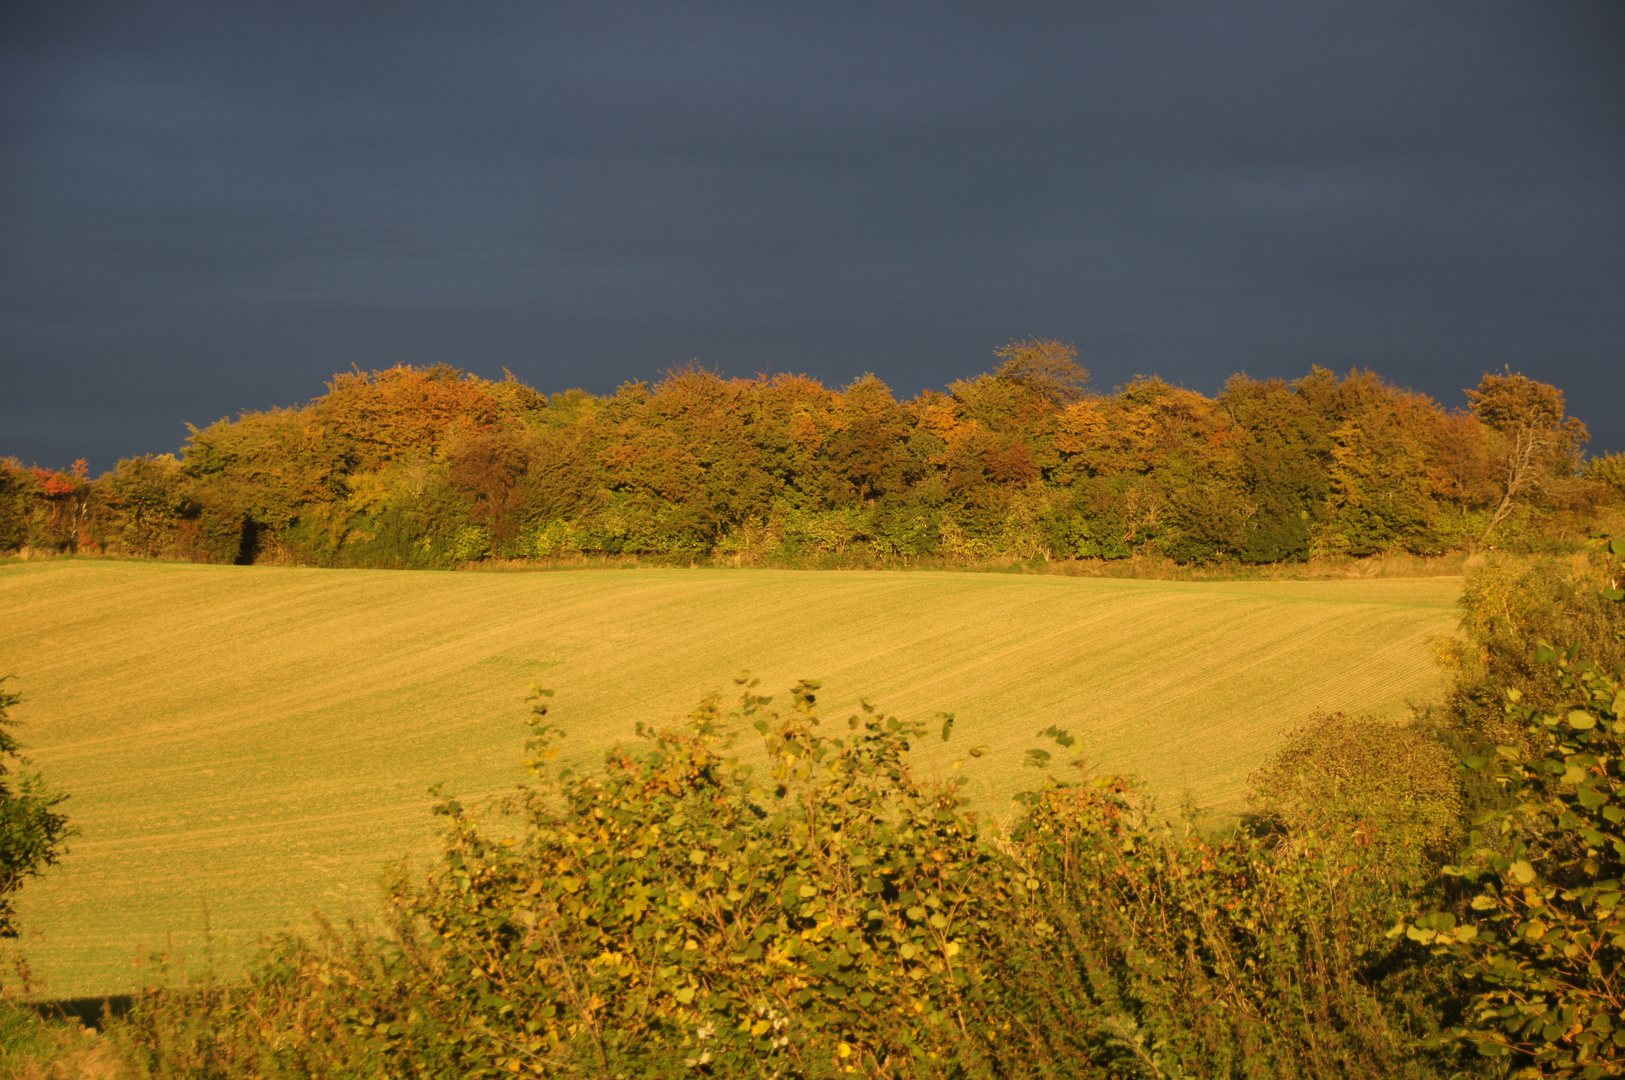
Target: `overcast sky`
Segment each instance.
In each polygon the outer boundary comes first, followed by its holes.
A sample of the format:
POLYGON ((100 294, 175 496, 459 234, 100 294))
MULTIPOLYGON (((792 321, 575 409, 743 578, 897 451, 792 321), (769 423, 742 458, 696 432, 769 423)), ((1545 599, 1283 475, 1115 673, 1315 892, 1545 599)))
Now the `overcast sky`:
POLYGON ((992 367, 992 348, 1026 334, 1072 340, 1104 389, 1143 372, 1213 393, 1233 371, 1296 379, 1317 363, 1342 371, 1359 364, 1457 407, 1484 370, 1506 366, 1564 387, 1600 452, 1625 446, 1625 3, 1486 2, 975 5, 403 3, 11 3, 0 8, 0 454, 59 466, 82 454, 99 473, 121 456, 177 449, 190 422, 311 399, 334 370, 444 361, 495 378, 505 366, 538 388, 608 390, 695 358, 730 375, 792 370, 841 384, 872 370, 904 397, 992 367))

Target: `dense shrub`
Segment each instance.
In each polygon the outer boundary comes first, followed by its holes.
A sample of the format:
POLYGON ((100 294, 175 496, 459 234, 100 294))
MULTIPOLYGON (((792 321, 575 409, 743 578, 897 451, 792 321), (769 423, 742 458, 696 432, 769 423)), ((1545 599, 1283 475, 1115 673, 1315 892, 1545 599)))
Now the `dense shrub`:
POLYGON ((6 677, 0 677, 0 937, 15 938, 18 934, 14 904, 16 891, 29 880, 61 860, 70 831, 66 816, 57 809, 67 796, 52 791, 38 773, 26 771, 27 761, 10 729, 17 723, 8 713, 21 699, 5 690, 6 677))
POLYGON ((1306 726, 1289 733, 1284 744, 1250 780, 1255 829, 1263 834, 1282 832, 1330 845, 1352 844, 1365 849, 1360 860, 1383 867, 1382 873, 1400 882, 1419 882, 1460 842, 1462 805, 1456 758, 1432 727, 1417 723, 1402 725, 1367 717, 1330 714, 1313 717, 1306 726))
MULTIPOLYGON (((1536 682, 1539 698, 1512 684, 1503 689, 1507 728, 1523 727, 1523 738, 1465 762, 1467 769, 1490 776, 1506 793, 1500 803, 1479 814, 1458 865, 1443 868, 1461 883, 1461 903, 1417 919, 1405 932, 1466 979, 1461 1023, 1432 1041, 1450 1038, 1474 1045, 1487 1057, 1508 1059, 1518 1075, 1592 1078, 1625 1074, 1625 1018, 1620 968, 1625 959, 1625 912, 1618 906, 1625 893, 1625 668, 1539 641, 1535 659, 1548 673, 1536 682)), ((1625 541, 1615 539, 1598 553, 1604 587, 1590 591, 1613 610, 1614 645, 1625 645, 1624 596, 1621 567, 1625 541)))
POLYGON ((1466 576, 1461 600, 1463 641, 1442 643, 1441 659, 1455 676, 1441 707, 1453 729, 1476 737, 1476 749, 1520 741, 1525 729, 1520 721, 1507 721, 1505 691, 1515 688, 1529 706, 1552 707, 1566 692, 1561 671, 1540 660, 1541 649, 1560 643, 1578 661, 1594 662, 1606 670, 1625 663, 1625 645, 1619 634, 1625 627, 1625 612, 1606 596, 1617 569, 1603 549, 1594 546, 1588 554, 1572 558, 1515 559, 1493 556, 1466 576))
POLYGON ((1053 787, 1037 797, 1015 837, 1017 855, 1031 875, 1032 900, 999 923, 1002 1036, 991 1047, 997 1075, 1031 1077, 1418 1077, 1448 1075, 1462 1066, 1449 1057, 1417 1054, 1417 1043, 1438 1025, 1428 1003, 1441 976, 1423 969, 1392 964, 1395 948, 1387 930, 1411 911, 1419 881, 1406 877, 1370 848, 1337 835, 1239 832, 1208 839, 1157 818, 1154 806, 1120 780, 1104 778, 1092 784, 1053 787))

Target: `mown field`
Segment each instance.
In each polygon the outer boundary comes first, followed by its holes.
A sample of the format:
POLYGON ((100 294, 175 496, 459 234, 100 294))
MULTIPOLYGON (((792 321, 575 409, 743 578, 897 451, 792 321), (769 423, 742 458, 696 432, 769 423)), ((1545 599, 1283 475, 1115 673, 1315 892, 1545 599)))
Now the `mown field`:
POLYGON ((56 997, 126 991, 148 976, 136 962, 157 952, 200 962, 211 947, 229 972, 235 951, 264 931, 303 921, 314 907, 339 917, 369 912, 385 861, 434 850, 427 786, 441 780, 459 794, 499 792, 518 780, 528 685, 549 685, 573 755, 584 760, 644 722, 671 717, 749 667, 776 693, 803 676, 823 680, 826 719, 841 720, 860 695, 905 718, 958 713, 957 747, 987 742, 994 753, 973 763, 977 793, 995 807, 1033 775, 1020 764, 1038 729, 1057 722, 1081 735, 1097 768, 1138 772, 1171 802, 1187 792, 1201 805, 1236 810, 1248 775, 1288 729, 1317 710, 1340 709, 1394 718, 1443 687, 1427 640, 1453 631, 1459 578, 1318 582, 1187 583, 959 573, 640 570, 516 574, 355 571, 67 561, 0 566, 0 671, 19 675, 21 735, 37 763, 67 792, 79 835, 65 863, 22 893, 23 950, 56 997))

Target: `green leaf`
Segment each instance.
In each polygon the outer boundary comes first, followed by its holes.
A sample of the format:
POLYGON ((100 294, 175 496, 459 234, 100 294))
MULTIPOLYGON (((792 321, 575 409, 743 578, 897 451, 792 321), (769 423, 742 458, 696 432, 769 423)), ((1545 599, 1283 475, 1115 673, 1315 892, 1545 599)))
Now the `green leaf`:
POLYGON ((951 713, 939 713, 942 720, 941 735, 941 740, 945 742, 949 741, 955 721, 955 716, 951 713))
POLYGON ((1031 749, 1026 752, 1026 765, 1041 768, 1047 766, 1051 758, 1051 754, 1047 751, 1040 749, 1031 749))
POLYGON ((1528 884, 1536 878, 1536 871, 1527 860, 1520 859, 1513 862, 1508 871, 1509 876, 1521 884, 1528 884))
POLYGON ((1581 710, 1573 710, 1568 713, 1567 722, 1570 727, 1577 730, 1587 730, 1596 727, 1596 719, 1589 714, 1581 710))

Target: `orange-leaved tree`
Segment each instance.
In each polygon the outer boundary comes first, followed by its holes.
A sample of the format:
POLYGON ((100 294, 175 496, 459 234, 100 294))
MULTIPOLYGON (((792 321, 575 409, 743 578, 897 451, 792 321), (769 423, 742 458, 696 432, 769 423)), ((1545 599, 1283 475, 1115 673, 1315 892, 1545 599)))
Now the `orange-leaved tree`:
POLYGON ((1479 541, 1485 542, 1511 511, 1518 495, 1541 489, 1554 478, 1572 474, 1579 447, 1590 437, 1584 424, 1576 418, 1565 416, 1565 395, 1557 388, 1508 371, 1504 374, 1485 374, 1477 388, 1466 392, 1472 411, 1494 435, 1500 475, 1501 499, 1479 541))

